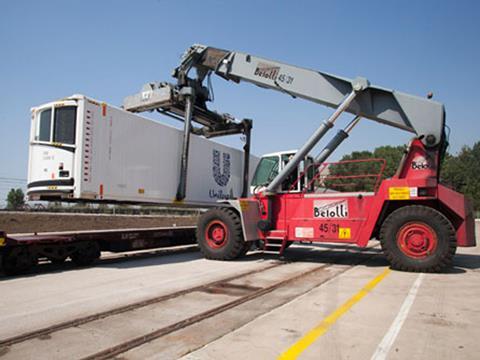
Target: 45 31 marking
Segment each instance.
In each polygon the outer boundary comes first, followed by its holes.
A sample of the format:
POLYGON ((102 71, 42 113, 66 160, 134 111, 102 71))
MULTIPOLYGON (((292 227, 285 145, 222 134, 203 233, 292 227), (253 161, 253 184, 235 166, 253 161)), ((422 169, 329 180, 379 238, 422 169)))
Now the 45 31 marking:
POLYGON ((337 233, 339 230, 339 224, 325 223, 323 223, 319 225, 319 228, 320 232, 328 232, 337 233))

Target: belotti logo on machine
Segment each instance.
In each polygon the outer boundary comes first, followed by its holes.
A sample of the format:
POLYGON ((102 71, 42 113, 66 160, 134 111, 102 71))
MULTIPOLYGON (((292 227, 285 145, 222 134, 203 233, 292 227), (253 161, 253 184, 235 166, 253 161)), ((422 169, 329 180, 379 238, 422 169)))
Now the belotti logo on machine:
POLYGON ((348 200, 321 200, 319 201, 314 201, 314 218, 348 218, 348 200))

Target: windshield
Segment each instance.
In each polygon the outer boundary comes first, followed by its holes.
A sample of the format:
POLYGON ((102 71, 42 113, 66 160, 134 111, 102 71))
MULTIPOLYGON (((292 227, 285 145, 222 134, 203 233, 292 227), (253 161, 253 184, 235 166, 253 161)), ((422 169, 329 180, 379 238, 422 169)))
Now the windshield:
POLYGON ((53 128, 53 133, 52 130, 52 109, 46 109, 41 112, 38 118, 37 130, 35 138, 36 141, 52 142, 61 144, 74 145, 75 143, 76 127, 76 106, 66 106, 64 107, 59 107, 54 109, 53 128))
POLYGON ((272 181, 274 177, 278 174, 279 158, 278 156, 268 156, 270 157, 265 157, 261 159, 259 164, 256 170, 252 182, 251 186, 266 185, 272 181))
POLYGON ((75 142, 76 113, 76 106, 71 106, 67 107, 61 107, 55 109, 54 129, 54 137, 53 141, 64 144, 69 144, 73 145, 75 142))

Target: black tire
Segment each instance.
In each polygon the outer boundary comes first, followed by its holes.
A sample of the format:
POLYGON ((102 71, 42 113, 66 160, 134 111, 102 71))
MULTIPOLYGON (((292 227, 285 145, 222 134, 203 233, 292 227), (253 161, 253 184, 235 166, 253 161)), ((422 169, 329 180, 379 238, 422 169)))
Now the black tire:
POLYGON ((250 241, 248 242, 244 242, 244 249, 243 247, 241 254, 237 257, 241 257, 247 254, 250 250, 252 246, 252 242, 250 241))
POLYGON ((15 275, 22 274, 28 272, 31 268, 37 264, 38 260, 35 254, 31 250, 28 246, 18 246, 11 248, 4 251, 2 259, 2 266, 3 270, 6 275, 15 275))
POLYGON ((197 242, 205 258, 215 260, 232 260, 243 256, 250 249, 250 244, 244 241, 241 221, 239 216, 233 209, 221 207, 212 209, 203 214, 199 219, 196 232, 197 242))
POLYGON ((408 205, 400 208, 392 212, 383 223, 380 230, 380 240, 383 251, 393 269, 416 272, 439 272, 446 268, 451 266, 456 249, 456 239, 455 230, 450 221, 440 212, 430 207, 418 205, 408 205))
POLYGON ((75 251, 71 256, 72 261, 78 266, 86 266, 90 265, 100 258, 101 255, 100 248, 97 242, 93 241, 80 244, 78 250, 75 251))

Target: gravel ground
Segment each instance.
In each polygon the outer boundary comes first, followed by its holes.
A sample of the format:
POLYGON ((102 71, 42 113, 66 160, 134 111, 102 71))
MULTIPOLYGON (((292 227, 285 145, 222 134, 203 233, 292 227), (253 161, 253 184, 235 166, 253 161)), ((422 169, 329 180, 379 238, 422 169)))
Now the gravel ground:
POLYGON ((80 230, 95 230, 125 228, 142 228, 168 226, 181 226, 196 225, 197 216, 151 216, 129 215, 102 215, 68 214, 46 213, 33 213, 5 212, 0 214, 0 230, 10 233, 18 233, 41 232, 80 230))

